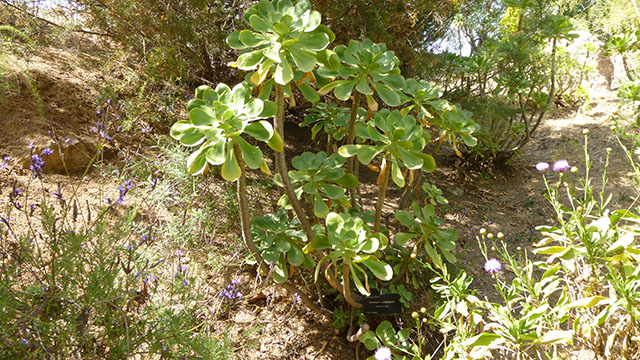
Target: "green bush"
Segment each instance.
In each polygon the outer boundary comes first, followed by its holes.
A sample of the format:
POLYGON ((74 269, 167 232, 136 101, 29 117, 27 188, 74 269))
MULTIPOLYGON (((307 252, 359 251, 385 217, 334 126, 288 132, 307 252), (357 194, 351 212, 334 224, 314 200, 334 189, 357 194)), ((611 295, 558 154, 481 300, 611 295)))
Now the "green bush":
MULTIPOLYGON (((167 358, 230 358, 234 357, 228 337, 217 339, 204 328, 203 315, 199 305, 203 297, 201 292, 191 290, 202 282, 198 267, 190 262, 188 268, 180 251, 174 252, 168 245, 180 245, 169 233, 142 220, 140 204, 149 205, 158 191, 165 188, 165 182, 151 179, 136 185, 132 179, 122 181, 114 198, 106 196, 108 188, 98 187, 98 205, 82 201, 77 195, 82 179, 70 188, 59 187, 52 195, 44 191, 40 173, 44 157, 54 150, 48 148, 37 154, 31 149, 33 180, 24 183, 16 181, 8 195, 9 200, 0 217, 0 315, 0 358, 42 359, 79 357, 86 358, 122 359, 144 354, 167 358)), ((8 161, 4 159, 0 172, 9 176, 8 161)), ((109 138, 101 132, 103 141, 109 138)))

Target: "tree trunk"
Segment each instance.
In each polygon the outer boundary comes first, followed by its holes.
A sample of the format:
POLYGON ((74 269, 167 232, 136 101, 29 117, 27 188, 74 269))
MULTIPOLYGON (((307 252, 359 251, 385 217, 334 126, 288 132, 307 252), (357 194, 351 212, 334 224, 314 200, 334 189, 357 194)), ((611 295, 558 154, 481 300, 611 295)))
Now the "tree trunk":
MULTIPOLYGON (((309 241, 313 240, 314 234, 310 224, 300 203, 295 194, 295 192, 288 176, 288 172, 285 153, 285 148, 280 152, 276 152, 275 156, 276 164, 276 169, 280 176, 285 189, 285 192, 296 214, 309 241)), ((284 130, 285 105, 284 96, 284 86, 282 85, 276 84, 276 94, 277 112, 274 118, 274 128, 279 134, 286 146, 284 130)))
MULTIPOLYGON (((355 140, 355 127, 356 121, 361 99, 361 94, 357 90, 354 92, 354 96, 351 109, 350 116, 348 131, 347 141, 346 145, 354 144, 355 140)), ((347 158, 347 173, 354 175, 354 168, 356 159, 355 156, 347 158)), ((349 189, 350 197, 352 208, 356 209, 356 197, 355 199, 356 189, 349 189)))
MULTIPOLYGON (((237 193, 239 208, 242 236, 244 242, 247 248, 253 255, 259 268, 265 273, 269 273, 269 268, 260 254, 258 249, 253 241, 251 233, 250 216, 248 208, 248 201, 246 193, 246 179, 244 161, 242 157, 241 151, 238 145, 234 142, 233 147, 234 154, 241 169, 241 173, 240 177, 237 181, 237 193)), ((332 318, 332 313, 326 309, 320 308, 314 304, 306 294, 298 289, 293 285, 289 283, 278 284, 293 295, 297 293, 300 297, 301 301, 310 309, 328 318, 332 318)))
POLYGON ((374 232, 378 232, 380 225, 382 212, 387 190, 391 169, 392 166, 390 157, 388 154, 385 158, 385 161, 382 167, 380 176, 382 179, 379 189, 379 193, 378 198, 375 215, 374 226, 374 232))

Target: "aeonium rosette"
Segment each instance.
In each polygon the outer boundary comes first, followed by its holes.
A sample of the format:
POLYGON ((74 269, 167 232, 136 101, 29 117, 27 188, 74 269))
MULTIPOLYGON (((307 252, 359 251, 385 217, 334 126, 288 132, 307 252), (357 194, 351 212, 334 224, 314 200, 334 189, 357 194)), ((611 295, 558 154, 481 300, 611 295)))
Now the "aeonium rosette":
POLYGON ((195 98, 188 103, 189 120, 178 121, 171 127, 171 136, 187 147, 197 147, 197 150, 190 155, 187 161, 187 170, 193 175, 201 174, 207 171, 209 165, 222 165, 221 174, 226 181, 234 181, 240 176, 241 170, 233 148, 237 146, 244 162, 250 168, 255 169, 259 168, 268 173, 269 169, 263 157, 262 151, 256 146, 250 144, 241 136, 248 135, 259 141, 265 142, 276 151, 281 151, 283 147, 282 140, 269 122, 262 120, 273 116, 276 111, 276 106, 272 101, 250 98, 251 89, 249 85, 242 83, 237 85, 232 89, 225 84, 220 84, 214 89, 207 86, 201 86, 196 91, 195 98))

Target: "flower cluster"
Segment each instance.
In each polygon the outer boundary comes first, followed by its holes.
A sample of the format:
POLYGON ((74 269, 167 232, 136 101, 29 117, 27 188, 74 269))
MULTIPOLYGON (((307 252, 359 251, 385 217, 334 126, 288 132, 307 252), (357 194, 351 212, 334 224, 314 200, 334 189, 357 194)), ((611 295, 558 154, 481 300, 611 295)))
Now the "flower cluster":
POLYGON ((8 168, 9 163, 11 159, 9 156, 5 156, 0 163, 0 170, 4 170, 8 168))
MULTIPOLYGON (((123 185, 118 186, 119 193, 119 197, 115 202, 115 204, 120 205, 122 205, 124 201, 125 197, 128 192, 134 185, 133 180, 130 179, 125 181, 123 185)), ((110 198, 106 198, 107 202, 110 206, 112 203, 112 199, 110 198)))
POLYGON ((231 300, 242 299, 242 296, 243 297, 241 293, 237 288, 241 281, 237 280, 232 280, 230 285, 229 283, 225 289, 223 289, 219 295, 221 297, 228 298, 226 299, 231 300))
MULTIPOLYGON (((563 159, 564 160, 559 160, 554 163, 552 169, 556 172, 564 172, 569 170, 570 168, 569 162, 567 160, 563 159)), ((541 172, 546 172, 550 167, 549 163, 543 162, 539 162, 541 163, 536 164, 536 169, 541 172)))
POLYGON ((111 141, 112 137, 108 135, 107 130, 106 124, 102 121, 97 122, 97 126, 92 128, 91 131, 95 133, 98 133, 100 139, 103 139, 107 141, 111 141))

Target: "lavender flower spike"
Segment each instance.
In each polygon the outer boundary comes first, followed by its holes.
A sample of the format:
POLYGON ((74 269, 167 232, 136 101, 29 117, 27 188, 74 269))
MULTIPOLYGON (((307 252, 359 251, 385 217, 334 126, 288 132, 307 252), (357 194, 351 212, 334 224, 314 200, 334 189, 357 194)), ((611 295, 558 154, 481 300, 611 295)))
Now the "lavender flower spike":
POLYGON ((570 165, 569 165, 568 161, 563 159, 563 160, 556 161, 553 165, 553 171, 558 172, 564 172, 570 169, 570 165))

